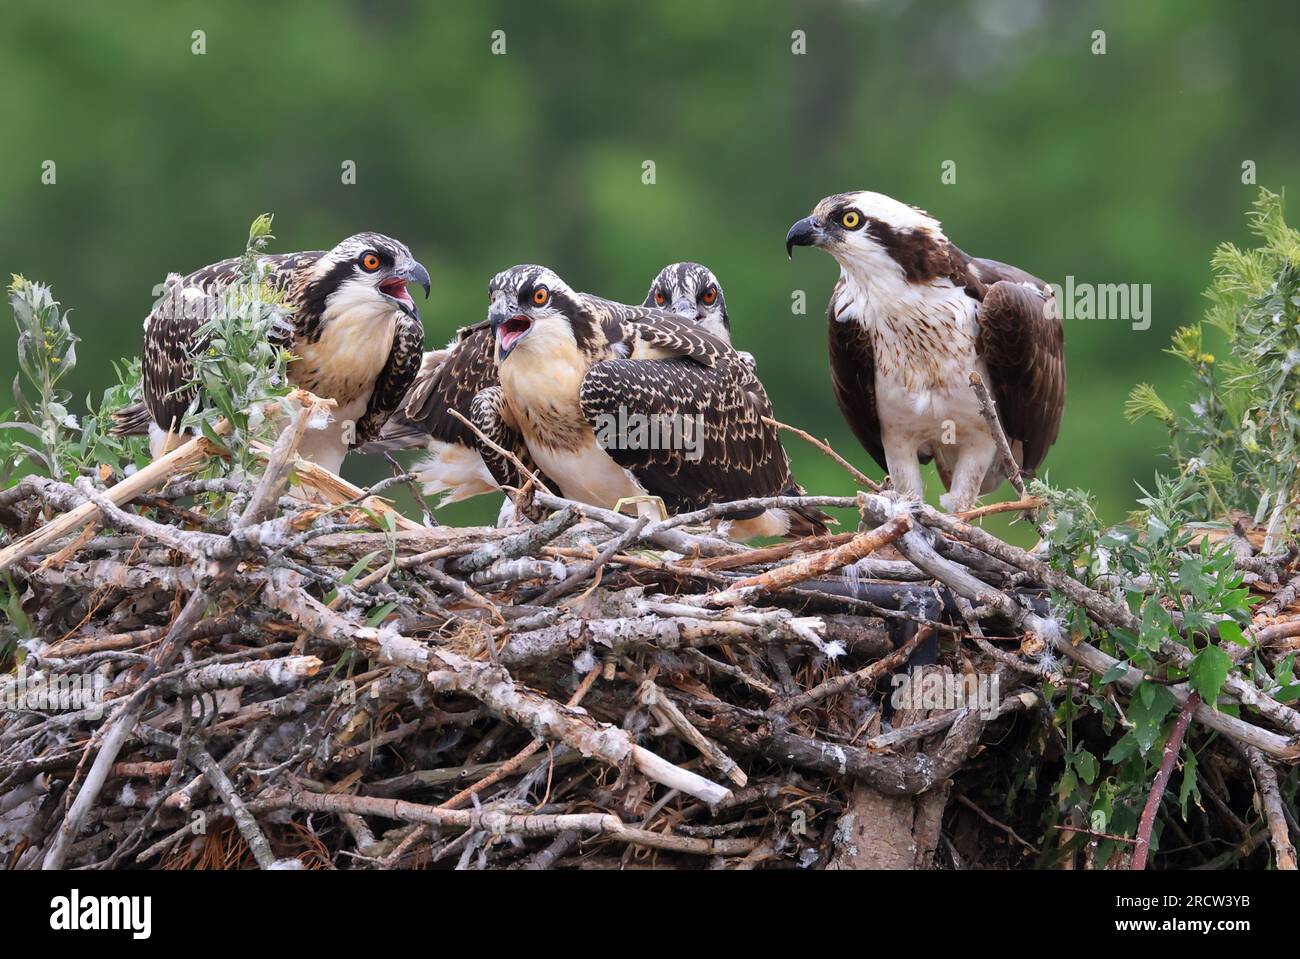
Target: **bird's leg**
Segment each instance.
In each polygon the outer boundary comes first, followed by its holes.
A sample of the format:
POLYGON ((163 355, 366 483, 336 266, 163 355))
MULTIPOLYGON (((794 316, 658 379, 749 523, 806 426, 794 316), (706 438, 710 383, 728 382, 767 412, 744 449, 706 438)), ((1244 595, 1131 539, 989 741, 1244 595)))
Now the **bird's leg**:
POLYGON ((924 487, 915 443, 898 442, 886 437, 884 445, 890 481, 893 489, 904 496, 921 500, 924 496, 924 487))
POLYGON ((505 528, 520 525, 532 524, 530 519, 520 512, 511 498, 506 496, 503 501, 498 513, 496 524, 497 528, 505 528))
POLYGON ((941 507, 948 512, 961 512, 971 508, 978 497, 986 474, 993 462, 996 452, 996 446, 989 437, 982 437, 982 441, 974 438, 961 448, 953 471, 949 491, 940 498, 941 507))

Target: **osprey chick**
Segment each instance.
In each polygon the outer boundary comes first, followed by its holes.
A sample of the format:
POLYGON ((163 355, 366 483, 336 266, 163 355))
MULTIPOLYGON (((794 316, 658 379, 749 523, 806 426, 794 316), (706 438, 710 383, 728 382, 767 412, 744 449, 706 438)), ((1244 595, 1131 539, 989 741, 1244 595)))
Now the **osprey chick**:
MULTIPOLYGON (((386 424, 379 439, 364 450, 370 453, 424 445, 431 455, 414 467, 427 496, 442 495, 441 504, 452 503, 498 489, 497 483, 481 458, 478 441, 471 430, 448 412, 454 410, 469 418, 474 397, 483 390, 498 385, 495 357, 495 338, 487 320, 461 330, 445 350, 425 352, 421 368, 401 408, 386 424)), ((730 344, 730 328, 724 292, 714 273, 698 263, 675 263, 663 268, 652 282, 644 302, 645 307, 665 307, 730 344)), ((739 355, 752 365, 752 357, 742 351, 739 355)))
MULTIPOLYGON (((731 331, 724 293, 716 276, 705 266, 692 262, 681 262, 667 265, 654 279, 642 306, 669 309, 683 319, 693 323, 730 345, 731 331)), ((739 355, 753 368, 756 364, 751 353, 738 351, 739 355)))
MULTIPOLYGON (((489 323, 493 332, 499 385, 482 390, 473 402, 473 420, 485 435, 526 462, 535 463, 567 498, 611 509, 627 498, 656 496, 671 513, 691 511, 712 503, 747 498, 799 493, 775 429, 763 421, 772 414, 767 395, 751 369, 728 344, 695 325, 661 309, 628 306, 575 291, 550 269, 523 264, 499 273, 489 285, 489 323)), ((737 538, 825 532, 824 516, 817 510, 759 510, 728 517, 729 533, 737 538)), ((482 458, 500 485, 520 486, 523 480, 509 460, 485 445, 482 458)))
MULTIPOLYGON (((287 370, 292 384, 338 402, 327 429, 309 431, 302 444, 301 455, 336 473, 349 449, 375 437, 402 399, 419 369, 424 334, 416 306, 406 288, 412 282, 430 292, 430 275, 401 242, 376 233, 361 233, 344 240, 331 250, 262 256, 270 284, 284 294, 292 311, 282 345, 295 355, 287 370)), ((181 277, 169 276, 167 291, 146 319, 142 360, 144 407, 129 407, 115 415, 119 434, 148 430, 154 455, 160 455, 166 435, 176 432, 196 393, 186 387, 192 376, 192 356, 207 346, 200 329, 210 317, 192 306, 199 301, 217 305, 221 291, 238 278, 239 259, 228 259, 181 277)))
POLYGON ((685 320, 694 324, 727 343, 731 343, 731 333, 725 298, 720 284, 711 270, 700 264, 692 262, 678 262, 664 267, 654 278, 642 306, 668 310, 685 320))
POLYGON ((940 502, 949 511, 968 510, 980 494, 994 491, 1005 478, 994 440, 968 381, 970 372, 978 372, 990 388, 1002 426, 1018 463, 1027 472, 1037 468, 1058 436, 1066 385, 1062 324, 1048 283, 1001 262, 969 257, 947 239, 937 220, 920 210, 878 193, 860 192, 827 197, 790 229, 785 240, 788 254, 797 245, 825 248, 840 265, 840 275, 828 305, 831 378, 839 407, 861 444, 889 474, 895 489, 920 499, 924 493, 919 465, 934 459, 947 492, 940 502))

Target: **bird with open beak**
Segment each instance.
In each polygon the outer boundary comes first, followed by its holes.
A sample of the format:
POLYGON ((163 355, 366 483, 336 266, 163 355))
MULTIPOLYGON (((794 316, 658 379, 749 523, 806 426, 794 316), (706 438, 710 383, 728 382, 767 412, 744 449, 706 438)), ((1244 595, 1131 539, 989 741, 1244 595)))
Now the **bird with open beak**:
MULTIPOLYGON (((282 292, 291 311, 289 329, 277 335, 276 342, 294 355, 287 372, 293 385, 336 401, 331 423, 324 429, 307 431, 299 454, 336 473, 349 449, 373 439, 403 399, 421 364, 423 332, 418 309, 407 287, 415 283, 429 296, 430 274, 403 243, 378 233, 362 233, 347 238, 330 250, 260 256, 270 286, 282 292)), ((180 424, 197 394, 191 383, 193 354, 207 348, 205 311, 188 308, 197 300, 216 302, 222 290, 240 278, 240 259, 228 259, 183 276, 171 275, 165 292, 146 319, 142 361, 144 401, 114 414, 116 434, 149 433, 155 456, 178 437, 180 424)))
MULTIPOLYGON (((399 412, 389 420, 378 439, 367 445, 364 452, 386 452, 422 445, 430 454, 413 467, 426 495, 440 497, 439 506, 498 490, 497 484, 481 458, 475 436, 453 412, 469 417, 473 400, 480 391, 498 385, 495 334, 487 320, 461 329, 445 349, 425 352, 420 371, 399 412)), ((724 291, 713 271, 697 263, 684 262, 667 265, 655 275, 642 306, 653 309, 669 309, 679 317, 730 344, 730 328, 724 291)), ((498 521, 504 524, 517 519, 507 499, 498 521)), ((751 354, 739 352, 739 356, 753 367, 751 354)))
MULTIPOLYGON (((549 268, 522 264, 498 274, 489 285, 489 324, 493 332, 498 385, 479 392, 472 406, 472 418, 483 434, 558 485, 565 497, 609 509, 624 501, 660 500, 670 514, 739 499, 797 493, 784 451, 770 422, 771 406, 751 367, 725 342, 696 325, 662 309, 630 306, 576 291, 549 268)), ((825 516, 816 510, 740 510, 725 519, 727 532, 736 538, 825 532, 825 516)), ((483 443, 481 457, 500 485, 520 487, 524 480, 510 459, 483 443)))

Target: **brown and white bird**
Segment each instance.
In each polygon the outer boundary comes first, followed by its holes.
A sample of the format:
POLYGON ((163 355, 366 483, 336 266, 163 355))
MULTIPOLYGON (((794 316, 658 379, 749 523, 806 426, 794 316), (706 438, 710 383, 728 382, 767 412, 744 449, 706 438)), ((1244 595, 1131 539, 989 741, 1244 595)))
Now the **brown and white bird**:
MULTIPOLYGON (((723 341, 690 322, 657 308, 632 307, 576 291, 545 266, 519 265, 499 273, 489 284, 489 324, 494 336, 499 385, 480 391, 472 405, 472 421, 499 446, 536 465, 568 498, 610 509, 627 499, 658 497, 672 514, 693 510, 712 503, 799 492, 775 429, 763 421, 772 414, 770 403, 752 369, 723 341)), ((798 535, 825 531, 824 516, 817 510, 751 510, 727 518, 728 534, 741 539, 764 535, 798 535)), ((483 459, 499 485, 521 486, 523 479, 509 460, 484 444, 483 459)))
MULTIPOLYGON (((430 454, 413 467, 427 496, 440 496, 440 506, 499 489, 482 459, 474 432, 448 412, 453 409, 468 418, 475 395, 498 384, 494 354, 495 340, 488 320, 461 330, 445 350, 426 352, 418 375, 400 410, 390 419, 377 440, 362 451, 374 453, 424 445, 430 454)), ((716 276, 702 264, 685 262, 667 265, 654 278, 642 305, 667 309, 730 344, 730 326, 724 291, 716 276)), ((753 365, 752 357, 742 351, 739 355, 753 365)))
MULTIPOLYGON (((731 345, 731 330, 725 295, 718 279, 708 267, 694 262, 681 262, 667 265, 653 280, 642 306, 667 309, 731 345)), ((752 353, 738 351, 740 356, 753 367, 755 363, 752 353)))
MULTIPOLYGON (((259 256, 270 284, 282 293, 291 310, 288 328, 276 340, 295 356, 288 366, 289 379, 296 386, 337 402, 331 423, 324 429, 307 431, 300 455, 336 473, 349 449, 375 438, 414 380, 423 354, 423 327, 407 286, 414 282, 430 292, 429 273, 400 241, 375 233, 361 233, 345 239, 331 250, 259 256)), ((206 347, 204 310, 188 308, 197 302, 219 303, 220 292, 239 278, 240 260, 229 258, 182 277, 169 276, 165 294, 145 320, 142 361, 144 402, 114 414, 119 435, 148 431, 155 456, 160 454, 169 434, 175 434, 194 399, 191 356, 206 347)))
POLYGON ((727 343, 731 343, 731 331, 724 292, 716 276, 704 265, 693 262, 677 262, 664 267, 652 281, 642 306, 669 310, 727 343))
POLYGON ((940 499, 945 510, 968 509, 980 494, 994 491, 1006 477, 994 439, 968 380, 977 371, 991 390, 1000 422, 1018 463, 1027 472, 1039 467, 1058 435, 1066 389, 1063 331, 1051 285, 1021 270, 996 261, 969 257, 946 238, 937 220, 920 210, 878 193, 858 192, 827 197, 787 232, 786 247, 813 246, 829 251, 841 268, 828 308, 832 384, 840 409, 862 445, 889 474, 895 489, 919 499, 924 494, 920 465, 934 459, 948 493, 940 499))

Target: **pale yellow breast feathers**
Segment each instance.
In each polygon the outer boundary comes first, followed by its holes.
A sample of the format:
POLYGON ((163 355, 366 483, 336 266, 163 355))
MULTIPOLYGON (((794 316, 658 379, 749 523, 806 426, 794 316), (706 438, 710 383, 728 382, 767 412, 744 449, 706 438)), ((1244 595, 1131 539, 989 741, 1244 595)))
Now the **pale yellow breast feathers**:
POLYGON ((510 416, 531 447, 535 442, 550 447, 574 450, 583 445, 592 432, 581 414, 578 398, 582 381, 591 363, 578 349, 570 327, 560 318, 547 318, 537 322, 535 327, 500 367, 499 375, 510 416))
POLYGON ((293 346, 299 358, 290 365, 289 374, 294 383, 323 397, 336 399, 343 402, 369 392, 388 360, 395 332, 396 312, 391 304, 377 300, 371 295, 358 293, 353 295, 343 292, 333 300, 323 317, 321 337, 313 344, 302 340, 293 346))

